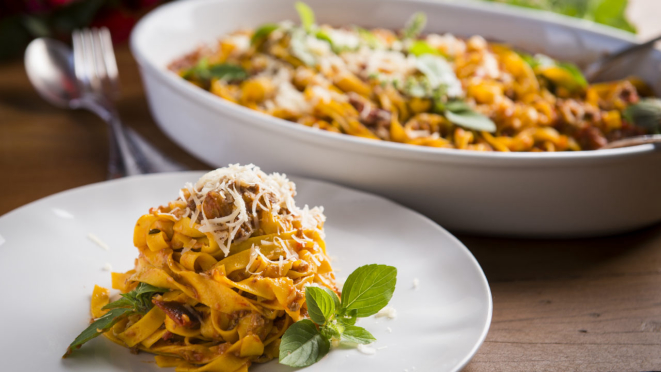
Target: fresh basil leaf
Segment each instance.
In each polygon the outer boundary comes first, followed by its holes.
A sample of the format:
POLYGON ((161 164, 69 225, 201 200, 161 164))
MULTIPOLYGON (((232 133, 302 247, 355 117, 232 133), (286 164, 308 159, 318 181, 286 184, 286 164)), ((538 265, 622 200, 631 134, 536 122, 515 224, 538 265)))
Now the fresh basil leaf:
POLYGON ((447 96, 454 97, 461 96, 463 93, 463 88, 452 67, 446 60, 439 56, 428 54, 426 54, 416 58, 416 68, 426 76, 432 89, 436 89, 444 85, 447 96))
POLYGON ((587 87, 588 83, 581 70, 574 64, 567 62, 557 63, 557 66, 563 69, 569 73, 580 87, 587 87))
POLYGON ((340 324, 345 325, 355 325, 355 324, 357 320, 357 310, 355 309, 348 310, 341 308, 341 309, 338 314, 337 313, 336 319, 340 324))
POLYGON ((344 330, 341 336, 342 340, 343 340, 359 344, 368 344, 372 343, 377 340, 372 334, 365 329, 361 327, 352 325, 345 325, 344 330))
POLYGON ((626 120, 636 125, 646 129, 651 133, 655 133, 656 134, 661 133, 661 100, 654 98, 645 98, 640 100, 637 104, 631 105, 626 108, 623 114, 626 120))
POLYGON ((85 343, 107 331, 119 321, 135 313, 132 308, 117 308, 111 310, 107 313, 95 321, 82 332, 69 346, 66 352, 63 356, 64 359, 75 350, 81 347, 85 343))
POLYGON ((452 100, 454 101, 450 101, 446 102, 444 107, 446 111, 447 110, 455 113, 467 111, 473 111, 472 107, 467 103, 465 101, 457 100, 452 100))
POLYGON ((437 55, 441 55, 440 51, 432 46, 427 42, 423 40, 417 40, 412 42, 409 48, 408 52, 416 56, 421 56, 426 54, 437 55))
POLYGON ((270 24, 265 24, 256 29, 251 38, 251 45, 256 45, 267 39, 269 35, 280 27, 278 24, 268 23, 270 24))
POLYGON ((217 64, 209 67, 208 70, 208 77, 226 81, 242 80, 248 77, 247 72, 240 66, 232 64, 217 64))
POLYGON ((306 41, 307 35, 305 31, 299 28, 295 28, 291 33, 290 48, 293 56, 297 58, 306 65, 311 66, 316 66, 316 57, 312 54, 307 46, 306 41))
POLYGON ((305 367, 314 364, 327 354, 330 348, 330 343, 328 339, 322 336, 313 322, 307 318, 294 323, 287 329, 282 338, 279 349, 279 363, 293 367, 305 367))
POLYGON ((317 39, 325 41, 330 44, 331 48, 334 50, 338 51, 338 47, 337 49, 332 39, 327 33, 322 30, 319 30, 315 32, 315 36, 317 39))
POLYGON ((302 27, 307 31, 310 32, 315 24, 315 16, 313 11, 308 5, 300 1, 295 3, 295 7, 299 15, 301 22, 302 27))
POLYGON ((421 12, 417 12, 411 17, 407 23, 403 32, 403 39, 413 39, 417 37, 421 33, 424 28, 426 24, 426 15, 421 12))
POLYGON ((221 64, 209 65, 207 58, 202 58, 195 67, 194 67, 186 72, 181 76, 188 80, 196 80, 207 83, 213 78, 215 78, 226 81, 242 80, 248 77, 247 72, 240 66, 232 64, 221 64))
POLYGON ((340 339, 343 332, 345 328, 345 325, 339 322, 332 321, 320 328, 320 332, 325 338, 330 339, 340 339))
POLYGON ((490 132, 492 133, 496 131, 496 125, 491 119, 473 110, 467 111, 461 111, 453 112, 446 109, 445 114, 446 118, 451 122, 459 126, 473 130, 490 132))
POLYGON ((125 307, 134 308, 135 306, 135 300, 134 300, 130 298, 125 298, 125 297, 118 300, 108 304, 102 307, 103 310, 108 310, 118 308, 127 308, 125 307))
POLYGON ((337 297, 333 292, 333 295, 329 294, 330 290, 326 288, 315 287, 307 286, 305 292, 306 302, 310 319, 315 323, 319 325, 323 325, 327 323, 335 313, 336 308, 333 296, 337 297))
POLYGON ((373 315, 386 306, 394 293, 396 281, 397 269, 390 266, 373 264, 360 267, 351 274, 346 281, 343 287, 341 301, 343 311, 356 310, 356 317, 365 317, 373 315))
POLYGON ((631 32, 636 32, 635 27, 630 24, 626 18, 626 11, 628 3, 628 0, 601 0, 596 7, 593 7, 589 13, 589 16, 596 22, 612 26, 631 32))

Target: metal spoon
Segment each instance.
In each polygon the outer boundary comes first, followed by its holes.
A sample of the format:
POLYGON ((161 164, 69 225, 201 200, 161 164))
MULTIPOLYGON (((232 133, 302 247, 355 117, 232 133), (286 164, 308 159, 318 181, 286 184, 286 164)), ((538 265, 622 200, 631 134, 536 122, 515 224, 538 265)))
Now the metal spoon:
MULTIPOLYGON (((75 74, 72 50, 66 45, 56 40, 40 38, 32 41, 26 49, 24 62, 29 79, 41 97, 57 107, 73 109, 86 109, 99 115, 98 109, 87 98, 79 85, 75 74)), ((110 131, 110 149, 109 178, 117 178, 122 176, 149 173, 181 171, 187 168, 169 159, 134 131, 122 127, 120 131, 110 131), (122 136, 129 146, 118 146, 117 135, 122 136)))
POLYGON ((644 50, 653 48, 658 41, 661 40, 661 35, 660 35, 643 43, 638 44, 634 44, 607 55, 590 64, 583 70, 585 78, 590 82, 594 81, 604 72, 615 66, 615 63, 624 57, 644 50))

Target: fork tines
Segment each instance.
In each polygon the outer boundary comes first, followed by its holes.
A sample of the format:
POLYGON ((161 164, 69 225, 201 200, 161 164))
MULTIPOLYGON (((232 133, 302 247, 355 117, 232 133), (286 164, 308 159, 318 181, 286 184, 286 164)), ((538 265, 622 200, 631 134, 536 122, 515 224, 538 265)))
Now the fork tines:
POLYGON ((109 30, 106 27, 98 28, 75 30, 72 35, 74 55, 74 67, 76 76, 82 88, 103 96, 113 99, 117 97, 119 93, 118 72, 110 34, 109 30))

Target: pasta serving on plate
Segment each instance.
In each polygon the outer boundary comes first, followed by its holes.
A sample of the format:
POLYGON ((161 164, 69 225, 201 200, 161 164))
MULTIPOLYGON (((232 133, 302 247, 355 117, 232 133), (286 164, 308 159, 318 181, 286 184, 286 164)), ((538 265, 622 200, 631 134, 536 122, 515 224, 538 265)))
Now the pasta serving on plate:
POLYGON ((288 21, 266 24, 254 29, 237 30, 221 38, 217 46, 201 48, 171 63, 170 68, 188 81, 224 99, 263 113, 313 128, 371 139, 432 147, 482 151, 562 151, 599 149, 612 141, 656 131, 658 122, 651 126, 637 120, 638 103, 652 92, 641 80, 633 78, 605 83, 589 84, 576 66, 541 55, 531 55, 514 50, 507 45, 489 42, 479 35, 464 39, 448 34, 422 33, 426 19, 424 14, 415 14, 403 30, 365 29, 355 26, 317 25, 311 9, 303 3, 296 3, 301 19, 300 26, 288 21))
POLYGON ((70 347, 67 354, 101 332, 112 341, 136 351, 141 350, 157 354, 156 363, 163 367, 177 367, 176 371, 245 371, 254 362, 264 362, 277 357, 282 336, 292 323, 308 317, 305 288, 311 286, 337 292, 334 274, 325 248, 323 227, 325 219, 322 208, 297 207, 294 201, 295 185, 282 174, 267 175, 256 167, 233 165, 207 173, 195 184, 189 184, 180 191, 178 199, 163 206, 152 209, 137 221, 134 232, 134 244, 139 252, 134 268, 127 273, 112 273, 112 286, 123 293, 121 300, 110 302, 108 289, 95 287, 91 304, 92 316, 97 319, 94 329, 85 331, 70 347))

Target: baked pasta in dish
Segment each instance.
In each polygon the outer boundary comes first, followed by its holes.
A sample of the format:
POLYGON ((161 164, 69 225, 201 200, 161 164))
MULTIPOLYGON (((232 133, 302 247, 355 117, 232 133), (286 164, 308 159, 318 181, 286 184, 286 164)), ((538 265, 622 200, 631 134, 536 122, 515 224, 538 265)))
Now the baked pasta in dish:
POLYGON ((195 184, 188 184, 179 192, 179 199, 153 209, 138 219, 134 232, 134 244, 140 253, 133 269, 125 273, 112 273, 112 286, 123 293, 119 300, 110 303, 109 290, 96 286, 92 297, 91 312, 96 320, 91 330, 84 331, 68 349, 67 355, 93 337, 103 332, 110 340, 136 351, 141 350, 156 354, 156 363, 162 367, 176 367, 176 371, 246 371, 253 362, 261 363, 277 357, 281 338, 291 324, 309 316, 304 289, 311 286, 338 293, 334 275, 325 248, 323 227, 325 219, 322 208, 300 208, 294 203, 295 185, 282 174, 267 175, 255 166, 233 165, 207 173, 195 184))
POLYGON ((425 22, 424 14, 415 14, 403 30, 396 32, 384 29, 367 30, 356 26, 336 27, 316 24, 311 9, 304 4, 296 3, 302 21, 300 25, 287 21, 234 32, 221 38, 217 46, 201 48, 170 64, 170 68, 185 79, 224 99, 267 114, 314 128, 371 139, 434 147, 486 151, 555 151, 599 149, 611 141, 648 133, 655 129, 633 121, 631 111, 642 96, 651 95, 650 90, 642 81, 634 78, 606 83, 588 84, 576 66, 556 61, 544 55, 530 55, 516 51, 506 45, 488 42, 478 35, 463 40, 450 34, 422 33, 425 22))

